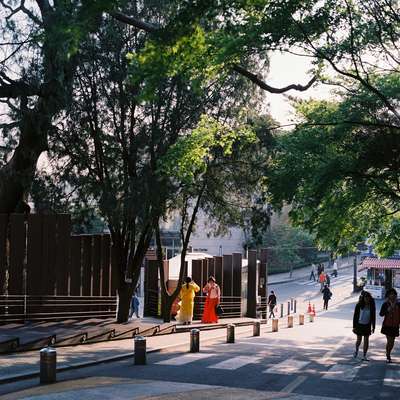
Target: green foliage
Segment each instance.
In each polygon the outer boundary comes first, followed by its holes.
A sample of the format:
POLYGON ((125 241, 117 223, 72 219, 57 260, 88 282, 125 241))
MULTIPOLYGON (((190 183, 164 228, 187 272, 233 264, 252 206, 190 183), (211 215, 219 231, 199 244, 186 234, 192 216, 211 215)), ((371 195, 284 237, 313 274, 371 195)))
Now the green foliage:
MULTIPOLYGON (((339 254, 354 249, 357 243, 369 238, 380 254, 389 254, 400 245, 400 238, 398 229, 399 213, 398 203, 400 194, 398 183, 398 167, 400 160, 400 130, 396 124, 390 111, 379 95, 370 91, 362 85, 354 85, 350 94, 342 94, 341 100, 336 102, 313 101, 299 102, 296 108, 303 122, 292 132, 277 138, 278 144, 268 172, 268 182, 272 203, 277 207, 285 202, 292 204, 291 217, 296 225, 302 226, 314 233, 320 246, 337 250, 339 254)), ((398 102, 400 97, 399 74, 371 77, 371 83, 392 103, 398 102)))
POLYGON ((203 116, 199 122, 198 126, 187 135, 181 137, 169 150, 159 163, 159 169, 169 182, 174 196, 168 204, 168 209, 178 211, 181 216, 182 229, 188 229, 187 234, 191 234, 190 221, 197 217, 197 206, 205 212, 209 219, 207 225, 211 235, 225 233, 227 228, 233 225, 240 225, 249 230, 255 228, 254 223, 260 229, 269 225, 269 211, 262 200, 263 191, 263 173, 265 165, 265 153, 266 149, 257 134, 264 139, 266 133, 261 127, 267 130, 266 120, 259 118, 258 125, 249 117, 245 123, 238 120, 234 126, 219 122, 213 118, 203 116))
POLYGON ((198 181, 203 174, 207 173, 209 167, 213 165, 218 158, 223 159, 232 156, 235 146, 235 152, 242 152, 247 145, 255 144, 258 140, 255 134, 247 127, 241 127, 237 129, 233 129, 226 125, 220 123, 214 119, 203 116, 199 122, 198 126, 187 135, 182 137, 170 148, 165 156, 160 163, 160 168, 163 173, 179 181, 184 185, 189 185, 198 184, 198 181))
POLYGON ((314 242, 314 237, 302 229, 283 224, 277 224, 266 230, 263 235, 260 243, 249 242, 247 247, 251 248, 257 245, 261 248, 268 249, 268 263, 269 273, 276 273, 290 271, 296 268, 300 268, 309 265, 313 262, 320 262, 321 260, 314 242))

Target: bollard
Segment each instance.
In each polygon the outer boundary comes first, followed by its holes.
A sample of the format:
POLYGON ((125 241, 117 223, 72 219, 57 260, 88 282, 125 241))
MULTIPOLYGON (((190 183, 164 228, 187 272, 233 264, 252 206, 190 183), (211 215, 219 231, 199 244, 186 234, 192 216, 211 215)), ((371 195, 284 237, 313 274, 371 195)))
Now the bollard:
POLYGON ((290 302, 288 302, 287 307, 287 315, 290 315, 290 302))
POLYGON ((289 315, 288 317, 288 321, 287 326, 289 328, 293 328, 293 316, 289 315))
POLYGON ((228 325, 227 326, 227 343, 234 343, 235 341, 235 325, 231 324, 230 324, 228 325))
POLYGON ((292 297, 290 300, 290 308, 292 312, 293 310, 294 302, 292 297))
POLYGON ((309 321, 310 323, 314 322, 314 315, 310 314, 309 317, 309 321))
POLYGON ((279 320, 277 319, 273 319, 272 322, 272 332, 278 332, 278 326, 279 320))
POLYGON ((56 382, 56 365, 57 353, 55 348, 47 347, 40 350, 40 383, 43 384, 53 383, 56 382))
POLYGON ((135 362, 134 360, 135 365, 145 365, 146 363, 146 338, 142 336, 136 336, 134 339, 134 354, 135 362))
POLYGON ((281 313, 280 317, 283 318, 284 310, 284 306, 282 302, 281 305, 281 313))
POLYGON ((297 301, 295 298, 294 303, 294 312, 296 315, 297 309, 297 301))
POLYGON ((299 325, 304 325, 304 314, 300 314, 299 317, 299 325))
POLYGON ((190 332, 190 352, 194 353, 200 351, 200 330, 198 329, 192 329, 190 332))
POLYGON ((255 321, 253 327, 253 336, 260 336, 260 325, 261 325, 260 321, 255 321))

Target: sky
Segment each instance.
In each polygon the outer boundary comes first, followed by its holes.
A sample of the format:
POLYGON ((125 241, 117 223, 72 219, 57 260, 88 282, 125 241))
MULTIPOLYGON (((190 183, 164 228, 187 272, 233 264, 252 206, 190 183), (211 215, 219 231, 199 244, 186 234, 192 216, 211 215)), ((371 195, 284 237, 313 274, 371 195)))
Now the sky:
MULTIPOLYGON (((266 79, 267 83, 274 87, 283 87, 292 84, 300 84, 304 85, 308 83, 312 76, 309 72, 312 67, 310 58, 298 56, 286 53, 273 53, 270 58, 270 71, 266 79)), ((293 118, 293 110, 288 99, 288 96, 296 97, 304 99, 313 98, 322 99, 326 99, 330 97, 330 87, 321 85, 311 88, 304 92, 292 90, 284 94, 275 94, 267 93, 265 107, 271 114, 273 118, 283 125, 290 123, 293 118)))

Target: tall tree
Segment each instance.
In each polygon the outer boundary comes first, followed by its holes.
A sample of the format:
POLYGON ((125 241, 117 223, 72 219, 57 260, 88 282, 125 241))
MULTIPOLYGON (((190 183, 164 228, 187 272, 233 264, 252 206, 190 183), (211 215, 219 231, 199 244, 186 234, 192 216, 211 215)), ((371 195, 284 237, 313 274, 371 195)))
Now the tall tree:
MULTIPOLYGON (((297 108, 301 121, 291 133, 279 137, 275 153, 271 158, 267 175, 269 190, 273 204, 278 207, 289 202, 292 206, 291 216, 296 224, 301 225, 313 232, 322 247, 336 249, 341 253, 354 249, 356 244, 369 238, 380 254, 391 254, 399 246, 400 236, 399 232, 400 220, 399 208, 400 190, 399 178, 400 156, 400 129, 396 118, 381 97, 360 83, 353 86, 351 91, 343 91, 340 101, 306 101, 297 103, 297 108)), ((370 83, 392 104, 398 104, 400 89, 399 75, 391 73, 381 77, 370 77, 370 83)))
MULTIPOLYGON (((75 202, 93 209, 105 218, 111 233, 116 266, 112 271, 117 283, 119 300, 118 321, 123 323, 128 317, 130 299, 139 277, 140 267, 159 219, 166 211, 168 201, 173 198, 175 190, 159 172, 158 162, 179 138, 196 126, 201 114, 205 111, 226 118, 233 118, 237 103, 242 104, 253 95, 248 85, 243 84, 243 79, 221 77, 210 81, 203 76, 192 77, 188 74, 170 77, 159 74, 157 84, 149 92, 146 72, 131 59, 144 45, 146 38, 143 33, 110 18, 106 18, 99 29, 81 49, 81 60, 76 72, 77 78, 68 115, 60 121, 50 143, 53 169, 49 172, 74 194, 70 197, 72 213, 75 202), (244 89, 241 93, 236 92, 238 88, 244 89)), ((142 10, 144 14, 151 12, 153 17, 166 12, 165 8, 157 6, 152 9, 142 10)))
MULTIPOLYGON (((168 151, 160 161, 160 170, 171 186, 173 195, 167 203, 167 209, 169 213, 175 212, 180 218, 180 231, 182 246, 180 257, 180 271, 177 286, 173 292, 169 293, 165 284, 166 280, 164 276, 162 245, 159 228, 156 229, 156 237, 161 286, 163 297, 163 316, 165 321, 169 321, 171 306, 180 291, 185 271, 187 249, 199 212, 204 211, 216 228, 222 229, 234 225, 244 226, 248 217, 256 210, 255 198, 263 192, 262 177, 264 169, 264 150, 260 141, 250 125, 243 124, 239 119, 231 122, 233 126, 221 123, 214 119, 204 116, 194 130, 187 135, 181 137, 168 151)), ((259 213, 263 210, 257 209, 259 213)))
POLYGON ((46 0, 38 0, 33 2, 17 1, 0 1, 0 22, 2 58, 0 62, 0 99, 9 112, 9 118, 1 125, 2 131, 15 139, 2 149, 4 154, 3 163, 0 169, 0 212, 7 213, 24 209, 23 201, 29 191, 36 169, 36 165, 40 155, 48 148, 48 137, 54 128, 53 121, 69 106, 75 70, 79 62, 79 46, 97 26, 101 11, 107 8, 106 1, 86 1, 50 2, 46 0))

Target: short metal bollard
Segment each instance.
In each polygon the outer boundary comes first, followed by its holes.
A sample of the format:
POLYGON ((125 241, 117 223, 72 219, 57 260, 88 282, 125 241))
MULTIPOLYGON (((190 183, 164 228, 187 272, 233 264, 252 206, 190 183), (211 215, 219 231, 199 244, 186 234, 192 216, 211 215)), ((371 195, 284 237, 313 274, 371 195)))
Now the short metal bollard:
POLYGON ((134 339, 134 361, 135 365, 145 365, 146 363, 147 356, 146 349, 146 338, 142 336, 136 336, 134 339))
POLYGON ((294 300, 292 297, 290 300, 290 307, 291 311, 293 311, 294 301, 294 300))
POLYGON ((290 302, 288 302, 287 305, 287 315, 290 315, 290 302))
POLYGON ((192 353, 199 352, 200 350, 200 330, 198 329, 192 329, 190 332, 190 352, 192 353))
POLYGON ((260 321, 255 321, 253 327, 253 336, 260 336, 260 329, 261 325, 260 321))
POLYGON ((231 324, 230 323, 227 327, 227 343, 234 343, 235 341, 235 325, 231 324))
POLYGON ((281 311, 280 315, 281 313, 280 317, 283 318, 284 310, 284 306, 282 302, 281 305, 281 311))
POLYGON ((56 382, 56 370, 57 354, 56 349, 49 347, 40 350, 40 383, 43 384, 53 383, 56 382))
POLYGON ((299 317, 299 325, 304 325, 304 314, 300 314, 299 317))
POLYGON ((309 315, 309 321, 310 323, 314 322, 314 315, 310 314, 309 315))
POLYGON ((278 327, 279 319, 273 319, 272 322, 272 332, 278 332, 278 327))
POLYGON ((288 317, 288 321, 287 326, 289 328, 293 328, 293 316, 289 315, 288 317))
POLYGON ((296 315, 297 309, 297 301, 295 298, 294 303, 294 312, 296 315))

